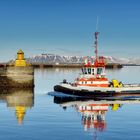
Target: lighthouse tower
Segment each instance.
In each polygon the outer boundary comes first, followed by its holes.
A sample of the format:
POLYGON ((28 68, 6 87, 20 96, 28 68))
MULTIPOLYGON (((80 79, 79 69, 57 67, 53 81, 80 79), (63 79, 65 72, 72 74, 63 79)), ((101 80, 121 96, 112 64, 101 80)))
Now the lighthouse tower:
POLYGON ((20 66, 24 67, 27 66, 26 60, 25 60, 24 56, 24 52, 20 49, 17 53, 17 59, 15 61, 15 66, 21 67, 20 66))

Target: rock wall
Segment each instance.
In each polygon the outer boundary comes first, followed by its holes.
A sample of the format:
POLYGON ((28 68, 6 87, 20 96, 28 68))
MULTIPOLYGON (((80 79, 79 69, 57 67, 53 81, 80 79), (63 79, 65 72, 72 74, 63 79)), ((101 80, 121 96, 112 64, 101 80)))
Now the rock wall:
POLYGON ((0 87, 11 87, 22 88, 20 87, 25 88, 34 87, 34 71, 33 67, 29 66, 31 67, 12 67, 0 68, 0 87))

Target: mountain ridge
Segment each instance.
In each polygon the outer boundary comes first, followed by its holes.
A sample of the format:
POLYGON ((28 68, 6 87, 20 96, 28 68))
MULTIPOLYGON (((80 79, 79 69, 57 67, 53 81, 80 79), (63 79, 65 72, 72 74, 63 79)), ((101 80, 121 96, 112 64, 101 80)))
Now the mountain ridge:
MULTIPOLYGON (((84 63, 85 59, 87 59, 91 61, 92 61, 96 58, 92 56, 69 56, 65 55, 49 54, 38 54, 40 55, 35 55, 28 58, 27 57, 27 61, 29 61, 31 63, 35 63, 50 64, 48 63, 53 64, 79 64, 84 63)), ((106 59, 107 63, 111 63, 124 64, 131 64, 140 65, 140 58, 118 58, 110 56, 104 56, 106 59)))

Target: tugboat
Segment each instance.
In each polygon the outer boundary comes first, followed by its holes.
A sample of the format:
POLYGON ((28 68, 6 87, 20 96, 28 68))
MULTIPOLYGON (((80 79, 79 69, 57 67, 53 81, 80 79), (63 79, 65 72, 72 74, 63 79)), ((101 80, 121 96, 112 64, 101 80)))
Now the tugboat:
POLYGON ((110 82, 106 76, 105 71, 106 62, 105 57, 101 56, 98 56, 98 38, 99 32, 96 31, 95 34, 95 58, 94 62, 92 62, 88 60, 85 63, 83 69, 82 67, 82 72, 78 78, 72 83, 68 83, 64 78, 63 82, 58 85, 54 86, 54 91, 55 91, 67 94, 80 96, 93 97, 98 97, 98 96, 102 97, 115 96, 117 95, 138 94, 140 95, 140 84, 125 84, 125 85, 118 81, 119 80, 114 79, 110 82))

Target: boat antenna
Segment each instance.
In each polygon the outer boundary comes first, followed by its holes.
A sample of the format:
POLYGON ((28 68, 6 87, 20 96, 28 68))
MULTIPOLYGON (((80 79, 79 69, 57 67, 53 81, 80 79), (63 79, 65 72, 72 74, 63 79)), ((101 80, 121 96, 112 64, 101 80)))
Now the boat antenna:
POLYGON ((96 24, 96 31, 98 31, 98 25, 99 17, 97 15, 96 24))
POLYGON ((97 15, 96 27, 96 31, 94 35, 95 35, 95 44, 94 42, 95 46, 95 50, 96 60, 98 60, 98 34, 99 36, 98 27, 98 17, 97 15))

